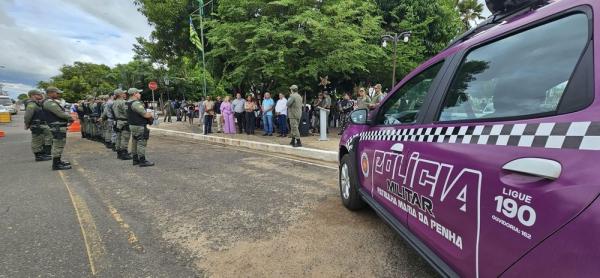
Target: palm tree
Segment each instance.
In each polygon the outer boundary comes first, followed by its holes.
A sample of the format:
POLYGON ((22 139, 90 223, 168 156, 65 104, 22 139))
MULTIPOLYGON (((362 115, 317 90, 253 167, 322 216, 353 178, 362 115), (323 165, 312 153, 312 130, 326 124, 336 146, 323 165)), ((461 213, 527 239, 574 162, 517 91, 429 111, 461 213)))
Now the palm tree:
POLYGON ((456 5, 460 14, 462 21, 466 30, 468 30, 472 27, 471 23, 477 20, 486 19, 482 15, 484 6, 476 0, 455 0, 456 5))

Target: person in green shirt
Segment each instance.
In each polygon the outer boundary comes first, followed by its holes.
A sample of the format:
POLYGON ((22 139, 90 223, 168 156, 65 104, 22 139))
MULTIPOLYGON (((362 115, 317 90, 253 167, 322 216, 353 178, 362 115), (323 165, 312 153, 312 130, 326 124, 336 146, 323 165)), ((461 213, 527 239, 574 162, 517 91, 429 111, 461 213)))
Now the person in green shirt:
POLYGON ((290 123, 290 131, 292 139, 290 143, 293 147, 301 147, 300 134, 299 129, 300 121, 302 116, 303 102, 302 97, 298 94, 298 85, 292 85, 290 88, 290 95, 286 104, 288 108, 288 116, 290 123))
POLYGON ((371 102, 369 106, 369 109, 374 109, 384 100, 385 96, 382 91, 382 85, 380 84, 376 84, 374 88, 375 92, 372 98, 371 97, 371 102))
POLYGON ((25 128, 30 130, 32 135, 31 147, 35 157, 35 161, 45 161, 53 159, 50 154, 52 145, 52 135, 46 121, 42 108, 43 95, 41 91, 33 89, 28 92, 29 99, 25 101, 25 114, 24 118, 25 128))
POLYGON ((65 109, 58 101, 62 92, 57 87, 47 87, 46 92, 48 97, 43 104, 43 109, 53 137, 52 148, 51 152, 53 161, 52 166, 52 170, 64 170, 71 169, 70 163, 61 160, 62 155, 66 142, 67 125, 73 121, 72 118, 65 109))
POLYGON ((154 163, 146 160, 146 151, 147 141, 149 138, 149 130, 146 125, 153 122, 153 114, 145 111, 144 104, 140 101, 141 95, 141 90, 132 87, 128 92, 132 95, 131 101, 127 103, 127 115, 132 137, 132 145, 131 152, 133 156, 133 165, 138 165, 141 167, 145 167, 154 166, 154 163))

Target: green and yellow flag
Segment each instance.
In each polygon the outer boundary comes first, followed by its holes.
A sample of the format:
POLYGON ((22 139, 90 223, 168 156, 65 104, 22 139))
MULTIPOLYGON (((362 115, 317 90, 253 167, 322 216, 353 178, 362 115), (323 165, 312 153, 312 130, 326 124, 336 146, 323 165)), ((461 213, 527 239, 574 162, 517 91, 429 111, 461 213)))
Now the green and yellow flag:
POLYGON ((203 46, 199 37, 197 33, 193 24, 191 16, 189 17, 190 27, 189 25, 190 33, 190 40, 200 51, 204 52, 203 46))

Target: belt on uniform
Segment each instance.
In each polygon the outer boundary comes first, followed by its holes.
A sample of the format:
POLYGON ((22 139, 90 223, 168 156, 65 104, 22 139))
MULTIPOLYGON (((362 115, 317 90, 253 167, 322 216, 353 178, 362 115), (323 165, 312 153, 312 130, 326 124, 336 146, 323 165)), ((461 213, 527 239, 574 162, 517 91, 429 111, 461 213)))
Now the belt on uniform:
POLYGON ((49 126, 52 127, 64 127, 68 126, 68 123, 64 122, 53 122, 55 123, 50 123, 49 126))

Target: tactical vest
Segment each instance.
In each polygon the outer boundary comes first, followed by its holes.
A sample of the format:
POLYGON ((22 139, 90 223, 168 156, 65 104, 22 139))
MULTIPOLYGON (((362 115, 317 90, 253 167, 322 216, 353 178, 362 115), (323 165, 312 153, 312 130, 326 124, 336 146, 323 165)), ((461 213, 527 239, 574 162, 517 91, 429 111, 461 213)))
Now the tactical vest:
POLYGON ((85 114, 84 108, 84 104, 82 102, 81 104, 77 104, 76 107, 76 112, 78 115, 79 119, 83 119, 83 118, 85 114))
MULTIPOLYGON (((44 109, 43 109, 47 120, 45 121, 50 124, 51 123, 59 122, 62 123, 68 123, 68 120, 67 120, 60 118, 53 113, 44 109)), ((61 110, 65 113, 65 109, 57 102, 56 102, 61 110)), ((44 101, 44 105, 47 101, 53 101, 55 100, 48 99, 44 101)))
POLYGON ((113 102, 112 109, 114 116, 115 114, 115 119, 121 121, 126 121, 128 120, 127 113, 127 109, 125 109, 125 117, 117 117, 114 111, 115 107, 116 104, 119 103, 124 102, 126 105, 127 107, 127 102, 123 100, 115 100, 117 101, 113 102))
POLYGON ((101 109, 101 105, 100 103, 96 103, 96 106, 92 108, 91 118, 92 117, 99 117, 102 113, 101 109))
POLYGON ((88 103, 83 103, 83 110, 85 115, 89 115, 88 116, 92 114, 91 107, 90 109, 90 104, 88 103))
POLYGON ((127 102, 127 116, 129 125, 142 126, 144 126, 148 124, 148 119, 147 119, 143 117, 138 113, 134 111, 133 111, 132 107, 133 103, 138 101, 130 101, 132 102, 127 102))
POLYGON ((47 122, 47 118, 46 113, 42 106, 39 102, 29 99, 24 102, 24 104, 26 108, 29 104, 30 103, 34 103, 37 107, 38 108, 34 110, 34 113, 31 119, 31 124, 34 124, 35 121, 38 120, 40 125, 41 124, 46 124, 47 122))

